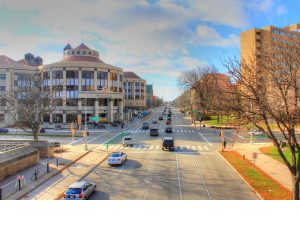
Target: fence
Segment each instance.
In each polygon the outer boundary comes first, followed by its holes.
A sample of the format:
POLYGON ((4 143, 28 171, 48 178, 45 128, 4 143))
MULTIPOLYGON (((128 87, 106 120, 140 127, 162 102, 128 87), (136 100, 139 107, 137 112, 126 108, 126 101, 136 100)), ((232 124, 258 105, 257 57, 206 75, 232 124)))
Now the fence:
POLYGON ((5 152, 21 149, 21 148, 29 146, 31 144, 28 142, 0 142, 0 154, 5 152))
POLYGON ((63 161, 59 158, 55 158, 38 167, 34 167, 32 171, 32 172, 22 175, 18 175, 16 179, 15 179, 9 183, 2 186, 0 186, 0 200, 6 199, 10 196, 22 190, 28 185, 30 185, 30 183, 34 182, 41 178, 46 174, 58 168, 58 167, 62 162, 63 161))

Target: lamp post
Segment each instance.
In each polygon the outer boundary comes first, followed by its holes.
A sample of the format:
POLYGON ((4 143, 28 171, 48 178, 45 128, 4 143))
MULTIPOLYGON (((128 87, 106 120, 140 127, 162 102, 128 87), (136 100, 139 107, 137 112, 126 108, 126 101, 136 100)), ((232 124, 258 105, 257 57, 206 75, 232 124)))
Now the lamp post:
POLYGON ((88 150, 87 141, 87 93, 85 90, 85 150, 88 150))
MULTIPOLYGON (((253 144, 253 120, 251 116, 251 134, 250 132, 251 137, 250 140, 250 144, 253 144)), ((252 101, 251 103, 251 113, 252 111, 252 101)))

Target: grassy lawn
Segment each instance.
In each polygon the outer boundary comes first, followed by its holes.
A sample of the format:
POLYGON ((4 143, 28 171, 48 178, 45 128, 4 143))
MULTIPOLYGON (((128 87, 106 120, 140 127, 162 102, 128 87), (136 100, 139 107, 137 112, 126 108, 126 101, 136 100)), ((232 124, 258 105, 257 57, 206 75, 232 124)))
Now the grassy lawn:
POLYGON ((240 154, 234 151, 229 151, 227 152, 220 152, 223 156, 238 172, 262 197, 263 199, 270 200, 291 200, 292 196, 291 192, 281 185, 267 174, 263 171, 254 165, 253 163, 246 159, 244 160, 240 154))
POLYGON ((220 117, 219 123, 217 119, 219 117, 215 116, 210 116, 211 119, 207 121, 207 124, 212 126, 223 125, 227 125, 233 122, 234 122, 234 118, 230 117, 231 116, 226 116, 220 117))
MULTIPOLYGON (((264 147, 260 149, 261 152, 267 155, 280 162, 284 164, 284 162, 280 155, 279 154, 276 147, 274 146, 270 146, 268 147, 264 147)), ((288 161, 291 163, 291 152, 287 149, 283 152, 288 161)), ((296 153, 296 157, 298 161, 298 156, 296 153)))

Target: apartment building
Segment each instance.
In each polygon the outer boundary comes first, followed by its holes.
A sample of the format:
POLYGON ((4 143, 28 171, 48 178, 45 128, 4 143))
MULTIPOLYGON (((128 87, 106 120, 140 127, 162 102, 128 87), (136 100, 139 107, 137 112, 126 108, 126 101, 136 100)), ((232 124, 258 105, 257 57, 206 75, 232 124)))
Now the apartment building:
MULTIPOLYGON (((261 28, 255 28, 245 31, 241 33, 241 60, 245 63, 249 62, 255 58, 258 60, 260 56, 259 53, 262 51, 266 51, 271 50, 275 47, 277 43, 284 43, 288 41, 287 39, 291 39, 296 41, 300 41, 300 33, 298 32, 300 29, 300 24, 293 24, 295 25, 290 25, 283 28, 276 27, 272 26, 268 26, 261 28)), ((288 47, 288 45, 285 46, 288 47)))
POLYGON ((124 72, 124 93, 125 105, 126 109, 132 109, 141 110, 146 108, 146 80, 143 79, 133 72, 124 72))

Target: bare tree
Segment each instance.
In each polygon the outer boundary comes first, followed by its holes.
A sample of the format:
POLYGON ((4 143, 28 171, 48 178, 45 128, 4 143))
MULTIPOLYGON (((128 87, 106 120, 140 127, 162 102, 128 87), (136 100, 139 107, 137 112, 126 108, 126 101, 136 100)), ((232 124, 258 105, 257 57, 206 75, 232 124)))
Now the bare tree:
POLYGON ((28 79, 20 85, 15 93, 2 93, 1 99, 5 101, 8 109, 9 114, 13 121, 14 126, 32 134, 34 138, 34 140, 38 140, 38 138, 41 127, 42 122, 45 115, 52 113, 61 100, 61 99, 54 98, 54 94, 58 91, 61 86, 58 85, 50 90, 50 87, 44 87, 42 77, 36 74, 28 77, 28 79))
POLYGON ((218 106, 218 110, 230 111, 236 117, 239 124, 251 123, 266 134, 274 142, 279 154, 290 171, 293 184, 293 199, 299 199, 299 187, 300 165, 299 161, 300 155, 299 137, 296 127, 300 117, 300 60, 299 56, 300 50, 299 42, 295 41, 291 38, 287 38, 287 40, 277 43, 274 48, 262 51, 258 54, 254 54, 246 60, 241 62, 236 59, 232 59, 225 62, 228 72, 231 76, 234 84, 229 88, 221 90, 219 95, 221 100, 218 106), (289 151, 291 158, 289 161, 283 151, 289 151), (288 149, 284 149, 281 141, 285 141, 288 145, 288 149))

